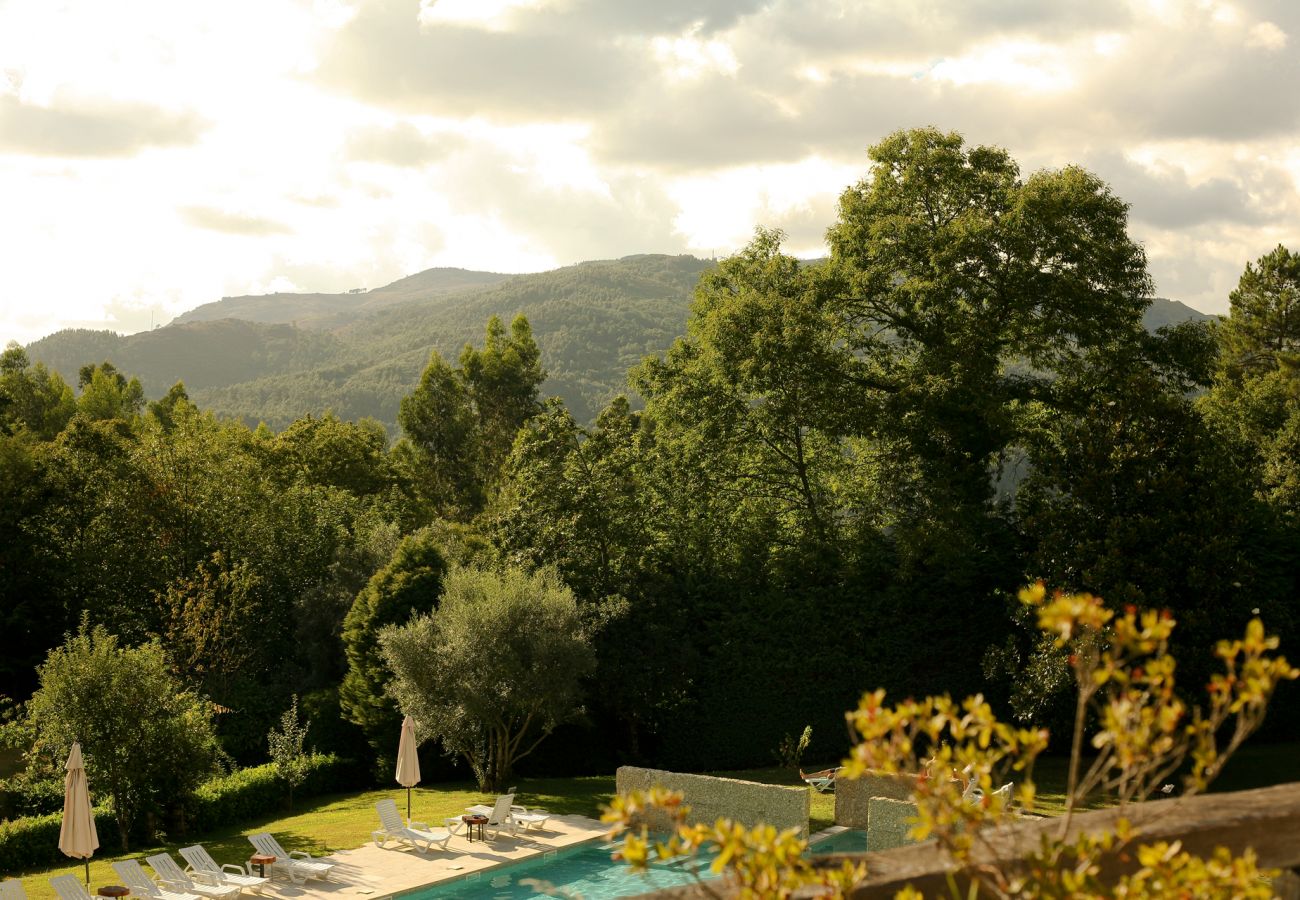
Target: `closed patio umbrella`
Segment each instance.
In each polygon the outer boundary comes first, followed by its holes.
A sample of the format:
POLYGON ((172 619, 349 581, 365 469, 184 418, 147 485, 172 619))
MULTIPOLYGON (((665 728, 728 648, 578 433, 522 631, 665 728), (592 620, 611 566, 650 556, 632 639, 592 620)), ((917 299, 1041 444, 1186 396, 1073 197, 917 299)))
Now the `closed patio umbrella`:
POLYGON ((402 726, 397 757, 396 774, 396 781, 407 788, 407 821, 411 820, 411 788, 419 783, 421 778, 414 728, 414 721, 410 716, 406 716, 402 726))
POLYGON ((88 785, 79 743, 74 742, 66 764, 64 811, 58 847, 66 856, 85 859, 85 874, 87 889, 89 888, 89 859, 99 845, 88 789, 88 785))

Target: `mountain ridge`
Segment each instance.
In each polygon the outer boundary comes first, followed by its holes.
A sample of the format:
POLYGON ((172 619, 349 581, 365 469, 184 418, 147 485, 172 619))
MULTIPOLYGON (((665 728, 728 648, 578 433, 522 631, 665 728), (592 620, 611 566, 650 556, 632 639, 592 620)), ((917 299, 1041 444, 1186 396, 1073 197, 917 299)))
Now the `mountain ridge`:
MULTIPOLYGON (((548 374, 542 394, 562 397, 579 422, 589 422, 614 395, 627 392, 626 370, 647 355, 661 353, 685 330, 693 291, 701 273, 716 263, 691 256, 640 254, 613 260, 594 260, 539 273, 516 275, 444 268, 425 270, 374 290, 353 294, 277 294, 227 298, 191 309, 162 328, 125 336, 103 331, 66 328, 27 346, 29 357, 45 363, 74 384, 81 364, 111 360, 120 370, 140 378, 148 397, 160 396, 177 381, 183 381, 195 402, 218 413, 280 429, 303 415, 331 411, 345 419, 376 418, 394 432, 400 399, 416 385, 432 351, 454 363, 466 342, 480 343, 490 314, 508 320, 521 312, 529 318, 548 374), (218 314, 242 311, 281 321, 261 321, 218 314)), ((1149 330, 1184 320, 1215 318, 1176 301, 1155 297, 1143 318, 1149 330)))

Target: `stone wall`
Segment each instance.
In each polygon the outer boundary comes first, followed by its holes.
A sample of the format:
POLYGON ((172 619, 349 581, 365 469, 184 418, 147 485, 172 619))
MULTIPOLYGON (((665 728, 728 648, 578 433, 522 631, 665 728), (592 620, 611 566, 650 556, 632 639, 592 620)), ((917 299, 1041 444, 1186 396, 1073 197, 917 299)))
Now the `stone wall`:
POLYGON ((855 828, 867 828, 869 824, 869 801, 876 797, 904 800, 911 799, 910 787, 904 782, 895 777, 869 773, 857 779, 837 779, 835 789, 835 824, 855 828))
POLYGON ((881 797, 873 797, 868 801, 869 813, 869 822, 867 828, 867 847, 870 852, 888 850, 916 842, 906 835, 917 815, 917 806, 912 802, 881 797))
MULTIPOLYGON (((655 786, 681 792, 686 805, 690 807, 689 821, 713 824, 720 816, 751 827, 761 822, 780 829, 797 828, 803 838, 807 839, 810 798, 806 787, 787 787, 726 778, 623 766, 616 772, 616 790, 621 794, 634 790, 646 790, 655 786)), ((651 827, 663 827, 664 822, 649 822, 651 827)))

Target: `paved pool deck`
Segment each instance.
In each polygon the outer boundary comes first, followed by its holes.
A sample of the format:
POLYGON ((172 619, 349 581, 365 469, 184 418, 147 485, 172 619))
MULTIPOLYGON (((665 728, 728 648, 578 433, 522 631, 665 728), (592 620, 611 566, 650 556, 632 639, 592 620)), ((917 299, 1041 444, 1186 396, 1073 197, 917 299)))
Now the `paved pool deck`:
POLYGON ((383 849, 374 846, 373 842, 352 850, 339 851, 325 858, 336 863, 329 880, 312 879, 300 885, 277 879, 269 882, 262 891, 266 897, 287 900, 335 900, 364 898, 376 900, 416 888, 447 881, 602 837, 608 832, 608 827, 590 818, 575 815, 553 816, 542 831, 536 829, 514 836, 502 831, 495 840, 469 842, 464 835, 452 836, 446 852, 437 849, 424 853, 391 842, 383 849))

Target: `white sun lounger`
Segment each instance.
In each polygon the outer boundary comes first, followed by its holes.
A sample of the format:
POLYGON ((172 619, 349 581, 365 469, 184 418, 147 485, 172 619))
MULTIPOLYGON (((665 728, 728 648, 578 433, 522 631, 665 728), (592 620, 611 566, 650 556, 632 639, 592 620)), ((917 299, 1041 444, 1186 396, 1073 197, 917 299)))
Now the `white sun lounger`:
POLYGON ((304 851, 285 851, 270 833, 262 833, 248 837, 258 853, 275 856, 277 860, 271 866, 272 872, 279 872, 286 875, 289 879, 300 883, 310 878, 327 879, 335 864, 333 862, 313 858, 304 851))
POLYGON ((241 892, 241 887, 223 883, 220 878, 200 873, 186 874, 168 854, 164 853, 146 857, 146 861, 155 872, 159 882, 169 889, 178 892, 196 894, 216 900, 235 897, 241 892))
POLYGON ((68 874, 50 878, 49 882, 61 900, 91 900, 79 876, 68 874))
MULTIPOLYGON (((513 817, 513 806, 514 794, 498 795, 494 806, 490 807, 482 804, 467 808, 467 812, 471 814, 485 816, 489 819, 484 828, 489 832, 488 836, 493 839, 503 830, 509 831, 512 836, 516 833, 517 827, 513 817)), ((449 824, 454 821, 458 822, 461 820, 448 820, 449 824)))
POLYGON ((233 885, 246 890, 259 891, 269 879, 251 875, 242 866, 235 864, 218 865, 205 848, 201 844, 179 849, 180 854, 187 861, 187 870, 193 874, 201 874, 218 878, 221 883, 233 885))
POLYGON ((0 900, 27 900, 27 896, 23 887, 22 882, 16 879, 7 879, 0 882, 0 900))
POLYGON ((427 852, 436 845, 444 851, 452 835, 451 831, 446 829, 430 830, 426 823, 413 821, 406 825, 393 799, 384 799, 375 804, 382 826, 372 833, 376 846, 383 848, 389 840, 408 845, 418 851, 427 852))
POLYGON ((112 862, 112 868, 125 886, 129 888, 134 898, 153 898, 153 900, 201 900, 197 894, 170 890, 162 887, 149 878, 136 859, 112 862))

